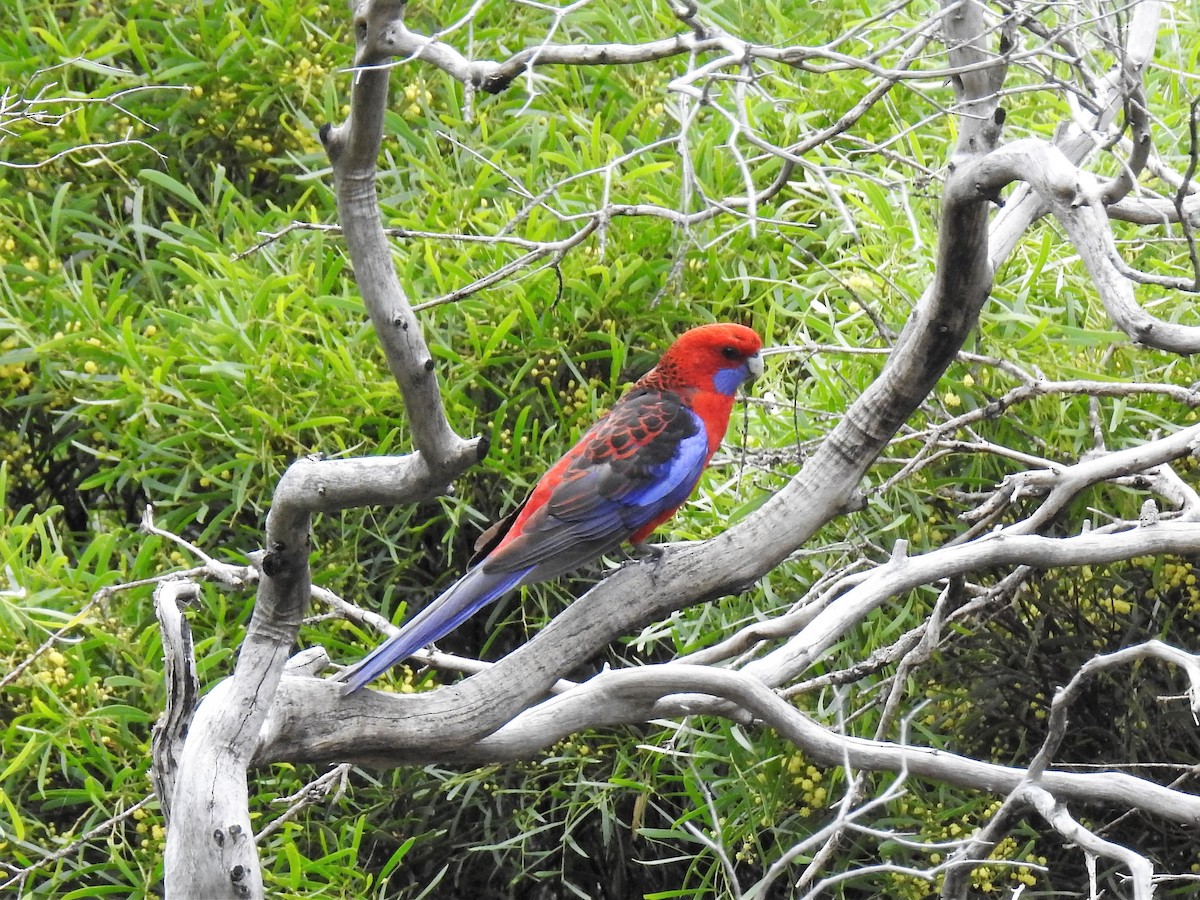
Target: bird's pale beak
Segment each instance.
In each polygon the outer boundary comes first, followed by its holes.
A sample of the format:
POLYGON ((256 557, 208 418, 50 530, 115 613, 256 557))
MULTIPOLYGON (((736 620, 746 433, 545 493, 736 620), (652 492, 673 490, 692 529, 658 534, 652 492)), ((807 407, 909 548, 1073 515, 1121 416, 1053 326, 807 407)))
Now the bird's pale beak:
POLYGON ((763 359, 760 353, 757 352, 746 358, 746 364, 749 374, 749 380, 752 381, 762 376, 764 369, 763 359))

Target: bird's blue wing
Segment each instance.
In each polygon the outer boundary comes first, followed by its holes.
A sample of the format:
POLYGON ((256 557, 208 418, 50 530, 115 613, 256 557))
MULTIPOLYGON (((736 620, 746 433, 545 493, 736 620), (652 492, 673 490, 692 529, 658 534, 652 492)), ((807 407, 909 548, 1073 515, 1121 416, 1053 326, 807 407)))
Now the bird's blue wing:
POLYGON ((509 538, 482 565, 494 572, 533 569, 535 579, 553 577, 618 546, 645 525, 679 506, 692 491, 708 459, 708 438, 702 422, 673 392, 639 389, 629 393, 581 441, 581 449, 543 505, 524 521, 519 535, 509 538))

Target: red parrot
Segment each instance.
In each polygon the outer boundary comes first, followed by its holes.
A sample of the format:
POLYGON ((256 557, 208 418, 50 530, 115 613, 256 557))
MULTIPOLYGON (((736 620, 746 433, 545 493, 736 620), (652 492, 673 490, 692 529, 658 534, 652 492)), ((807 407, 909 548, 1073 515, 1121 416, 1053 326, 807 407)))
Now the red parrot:
POLYGON ((637 547, 688 498, 726 432, 737 388, 762 374, 761 339, 751 328, 733 324, 712 324, 688 330, 671 345, 656 367, 645 375, 541 478, 521 507, 481 537, 482 548, 467 573, 358 664, 338 675, 350 693, 358 690, 394 665, 458 627, 477 611, 511 589, 556 577, 619 547, 626 539, 637 547))

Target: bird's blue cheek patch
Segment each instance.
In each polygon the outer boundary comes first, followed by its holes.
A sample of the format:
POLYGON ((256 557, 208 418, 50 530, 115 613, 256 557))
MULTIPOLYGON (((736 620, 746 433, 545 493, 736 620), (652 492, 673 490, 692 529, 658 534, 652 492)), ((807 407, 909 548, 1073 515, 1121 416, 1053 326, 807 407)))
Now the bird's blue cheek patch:
POLYGON ((745 364, 741 366, 719 369, 713 377, 713 382, 717 391, 728 396, 733 396, 741 385, 747 378, 748 372, 745 364))

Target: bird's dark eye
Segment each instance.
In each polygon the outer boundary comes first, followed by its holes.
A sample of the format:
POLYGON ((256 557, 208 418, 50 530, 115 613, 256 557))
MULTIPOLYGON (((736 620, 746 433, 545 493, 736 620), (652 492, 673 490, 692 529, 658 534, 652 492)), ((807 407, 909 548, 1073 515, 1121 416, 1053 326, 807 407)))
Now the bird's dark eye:
POLYGON ((725 346, 721 351, 722 355, 727 359, 732 360, 739 358, 740 355, 736 348, 732 346, 725 346))

